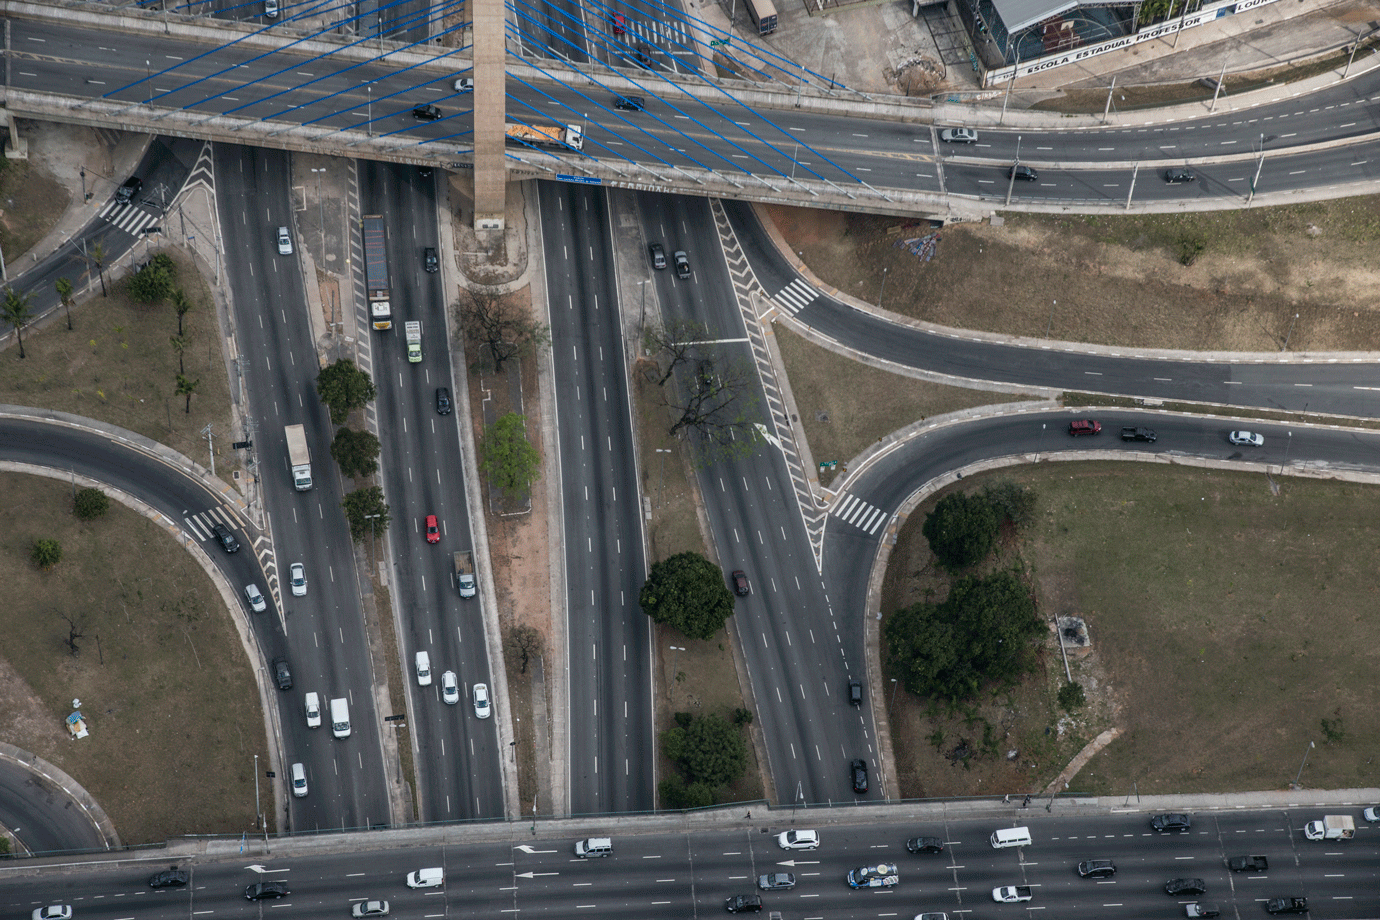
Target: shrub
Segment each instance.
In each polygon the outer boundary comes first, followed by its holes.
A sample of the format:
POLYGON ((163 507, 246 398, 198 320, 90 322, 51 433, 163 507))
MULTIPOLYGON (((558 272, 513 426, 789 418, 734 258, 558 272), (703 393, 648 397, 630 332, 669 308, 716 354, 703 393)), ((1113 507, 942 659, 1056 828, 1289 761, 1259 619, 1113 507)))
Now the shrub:
POLYGON ((83 489, 76 493, 74 501, 74 513, 80 520, 90 520, 102 516, 108 511, 110 503, 108 496, 99 489, 93 487, 83 489))
POLYGON ((33 562, 41 569, 48 570, 55 566, 62 559, 62 549, 59 542, 55 540, 45 538, 36 540, 33 545, 31 557, 33 562))

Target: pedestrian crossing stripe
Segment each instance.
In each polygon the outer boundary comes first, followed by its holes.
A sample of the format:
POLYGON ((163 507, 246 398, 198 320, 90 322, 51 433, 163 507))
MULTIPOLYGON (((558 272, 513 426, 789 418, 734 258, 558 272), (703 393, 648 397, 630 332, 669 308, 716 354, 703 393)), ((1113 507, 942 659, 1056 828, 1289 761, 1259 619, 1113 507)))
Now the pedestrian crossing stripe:
POLYGON ((818 298, 818 293, 801 278, 797 278, 770 299, 789 315, 794 315, 818 298))
POLYGON ((137 204, 123 204, 112 201, 106 204, 99 213, 98 217, 135 237, 139 236, 143 230, 157 219, 157 215, 150 213, 137 204))
POLYGON ((834 516, 861 529, 870 536, 875 535, 888 518, 888 514, 880 509, 850 494, 842 496, 834 511, 834 516))
POLYGON ((184 518, 184 523, 189 531, 195 536, 198 541, 205 541, 213 538, 211 528, 214 523, 221 523, 232 529, 237 526, 233 518, 219 507, 184 518))

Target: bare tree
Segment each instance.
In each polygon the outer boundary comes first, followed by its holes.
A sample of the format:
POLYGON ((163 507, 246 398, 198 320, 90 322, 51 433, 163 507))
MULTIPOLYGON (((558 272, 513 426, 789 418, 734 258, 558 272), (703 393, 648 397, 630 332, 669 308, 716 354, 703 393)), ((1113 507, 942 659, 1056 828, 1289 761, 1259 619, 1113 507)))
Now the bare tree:
POLYGON ((84 638, 81 625, 69 615, 62 613, 57 614, 69 624, 69 635, 66 642, 70 654, 74 657, 78 656, 80 650, 76 640, 84 638))
POLYGON ((510 653, 520 657, 520 673, 525 673, 531 658, 539 658, 543 656, 544 640, 542 634, 531 625, 521 624, 513 627, 509 633, 509 643, 510 653))
POLYGON ((662 368, 662 374, 657 386, 663 386, 671 377, 678 366, 688 360, 697 347, 702 347, 710 338, 710 332, 706 324, 686 319, 676 319, 667 324, 655 323, 649 325, 644 332, 644 344, 648 353, 660 361, 664 358, 667 362, 662 368))
POLYGON ((755 393, 758 380, 754 365, 743 359, 717 359, 712 353, 705 357, 694 357, 694 371, 682 374, 681 386, 667 392, 666 403, 675 417, 667 433, 673 436, 683 431, 692 431, 701 438, 709 457, 740 455, 752 449, 761 438, 755 393))
POLYGON ((533 353, 550 342, 550 328, 535 320, 527 309, 517 305, 503 294, 487 289, 470 287, 461 295, 458 306, 462 329, 467 337, 482 353, 476 365, 499 373, 506 361, 533 353))

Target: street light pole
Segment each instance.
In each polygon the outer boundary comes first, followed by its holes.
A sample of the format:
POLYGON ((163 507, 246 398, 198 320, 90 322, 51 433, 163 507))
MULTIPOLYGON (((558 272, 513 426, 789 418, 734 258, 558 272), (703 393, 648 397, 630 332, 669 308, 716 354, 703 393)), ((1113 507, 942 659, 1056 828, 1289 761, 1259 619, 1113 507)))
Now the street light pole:
MULTIPOLYGON (((676 674, 676 667, 677 655, 673 655, 672 679, 674 679, 676 674)), ((686 648, 672 646, 668 648, 675 653, 684 652, 686 648)))
POLYGON ((889 708, 894 709, 894 702, 897 690, 899 686, 898 679, 892 677, 891 681, 893 685, 893 692, 889 708))
POLYGON ((1282 350, 1287 350, 1294 326, 1300 314, 1296 313, 1291 321, 1291 324, 1284 343, 1282 350))
POLYGON ((366 84, 367 96, 368 100, 367 107, 367 128, 368 136, 372 138, 372 84, 366 84))
POLYGON ((1301 775, 1311 750, 1315 747, 1315 743, 1310 741, 1308 747, 1305 752, 1299 771, 1293 784, 1292 788, 1296 789, 1300 788, 1301 775))
POLYGON ((326 170, 323 166, 323 168, 311 168, 311 172, 317 174, 318 186, 319 222, 321 235, 322 251, 322 263, 324 268, 326 257, 326 252, 324 220, 324 206, 321 194, 321 179, 326 170))
MULTIPOLYGON (((662 494, 664 483, 664 456, 659 457, 659 475, 658 496, 657 501, 659 507, 662 500, 662 494)), ((658 449, 654 451, 661 456, 672 452, 670 449, 658 449)))
POLYGON ((254 768, 256 799, 256 822, 262 823, 262 819, 260 805, 259 780, 258 761, 258 755, 254 753, 254 768))

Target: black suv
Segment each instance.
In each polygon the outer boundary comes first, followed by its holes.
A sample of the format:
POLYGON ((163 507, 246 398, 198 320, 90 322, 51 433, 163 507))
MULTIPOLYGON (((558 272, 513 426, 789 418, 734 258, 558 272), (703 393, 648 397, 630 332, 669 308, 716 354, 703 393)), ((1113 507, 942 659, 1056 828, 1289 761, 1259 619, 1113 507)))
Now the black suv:
POLYGON ((240 549, 240 545, 231 532, 223 524, 217 523, 212 525, 212 533, 227 553, 235 553, 240 549))
POLYGON ((1151 827, 1157 832, 1170 831, 1185 831, 1191 829, 1191 817, 1186 814, 1162 814, 1153 816, 1150 823, 1151 827))
POLYGON ((412 115, 415 119, 428 121, 437 120, 443 117, 442 112, 439 107, 432 104, 422 104, 414 107, 412 111, 412 115))
POLYGON ((627 111, 643 111, 645 108, 645 98, 639 95, 634 95, 630 96, 619 96, 614 98, 613 105, 615 109, 627 111))
POLYGON ((944 846, 942 840, 936 837, 918 837, 907 840, 906 845, 907 850, 914 854, 937 854, 944 852, 944 846))
POLYGON ((868 768, 865 760, 859 759, 851 761, 851 771, 853 791, 858 794, 865 794, 868 790, 868 768))
POLYGON ((1028 166, 1017 164, 1010 167, 1007 177, 1025 181, 1035 181, 1039 178, 1036 171, 1028 166))
POLYGON ((728 898, 725 902, 725 910, 730 913, 745 912, 760 912, 762 908, 762 899, 755 895, 740 895, 728 898))
POLYGON ((142 188, 142 181, 137 177, 130 177, 117 189, 116 196, 117 203, 129 203, 132 199, 142 188))
POLYGON ((1306 913, 1308 909, 1306 897, 1290 897, 1288 898, 1273 898, 1266 901, 1265 907, 1268 913, 1272 914, 1293 913, 1306 913))
POLYGON ((255 883, 245 889, 245 897, 249 900, 259 900, 286 897, 290 892, 285 882, 277 881, 255 883))
POLYGON ((188 882, 188 874, 183 871, 174 869, 154 874, 148 881, 149 887, 157 889, 161 888, 185 886, 188 882))
POLYGON ((289 668, 286 659, 282 657, 273 659, 272 664, 276 683, 280 690, 285 691, 292 689, 293 683, 289 668))
POLYGON ((1115 875, 1116 868, 1112 860, 1087 860, 1079 863, 1077 867, 1080 876, 1087 878, 1106 878, 1115 875))
POLYGON ((1194 172, 1185 168, 1171 168, 1165 170, 1163 174, 1164 181, 1169 184, 1190 183, 1196 181, 1196 176, 1194 172))
POLYGON ((1192 878, 1180 878, 1170 880, 1165 886, 1166 893, 1172 896, 1185 895, 1200 895, 1206 893, 1206 884, 1202 879, 1192 878))
POLYGON ((437 250, 433 247, 426 247, 424 250, 424 267, 427 272, 432 273, 437 272, 439 268, 439 260, 437 254, 437 250))
POLYGON ((449 415, 452 410, 452 403, 449 390, 445 387, 438 387, 435 392, 436 410, 440 415, 449 415))
POLYGON ((863 699, 862 686, 861 682, 857 680, 850 680, 848 684, 848 694, 850 706, 861 707, 863 699))

